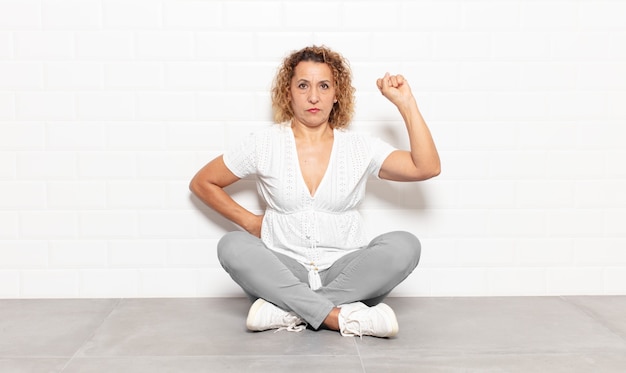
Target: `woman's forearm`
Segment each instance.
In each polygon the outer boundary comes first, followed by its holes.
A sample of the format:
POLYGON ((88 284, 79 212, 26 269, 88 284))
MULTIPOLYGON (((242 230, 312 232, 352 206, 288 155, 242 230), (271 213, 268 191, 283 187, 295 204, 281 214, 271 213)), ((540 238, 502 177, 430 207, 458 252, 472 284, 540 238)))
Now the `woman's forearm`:
POLYGON ((206 182, 201 182, 193 179, 190 185, 190 189, 201 201, 227 219, 238 225, 247 231, 258 236, 260 235, 260 228, 262 217, 254 214, 239 204, 220 186, 206 182))
POLYGON ((440 173, 440 159, 431 133, 426 123, 421 114, 414 98, 412 98, 405 103, 398 105, 398 109, 405 123, 409 137, 411 157, 416 168, 422 170, 428 170, 434 177, 440 173))

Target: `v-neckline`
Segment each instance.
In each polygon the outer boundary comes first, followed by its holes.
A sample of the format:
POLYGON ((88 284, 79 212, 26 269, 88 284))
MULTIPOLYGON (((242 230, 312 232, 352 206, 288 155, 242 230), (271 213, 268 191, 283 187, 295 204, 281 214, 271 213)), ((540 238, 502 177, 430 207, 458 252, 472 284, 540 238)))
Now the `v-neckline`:
POLYGON ((307 184, 301 169, 300 162, 297 145, 296 141, 295 134, 290 127, 290 132, 292 143, 292 150, 295 156, 295 160, 298 176, 299 174, 299 179, 303 186, 306 191, 307 196, 311 199, 315 199, 319 191, 324 184, 331 167, 334 157, 337 140, 336 136, 337 132, 333 129, 333 142, 331 147, 331 151, 328 162, 324 171, 323 175, 315 189, 315 193, 312 193, 307 184))

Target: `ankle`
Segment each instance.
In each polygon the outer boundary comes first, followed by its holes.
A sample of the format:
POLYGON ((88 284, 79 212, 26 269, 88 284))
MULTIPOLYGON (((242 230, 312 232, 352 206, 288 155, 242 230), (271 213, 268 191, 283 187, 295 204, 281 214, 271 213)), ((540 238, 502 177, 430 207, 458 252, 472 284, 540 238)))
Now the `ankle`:
POLYGON ((334 307, 327 316, 323 322, 323 325, 327 328, 331 330, 338 331, 340 330, 339 322, 339 318, 340 308, 336 307, 334 307))

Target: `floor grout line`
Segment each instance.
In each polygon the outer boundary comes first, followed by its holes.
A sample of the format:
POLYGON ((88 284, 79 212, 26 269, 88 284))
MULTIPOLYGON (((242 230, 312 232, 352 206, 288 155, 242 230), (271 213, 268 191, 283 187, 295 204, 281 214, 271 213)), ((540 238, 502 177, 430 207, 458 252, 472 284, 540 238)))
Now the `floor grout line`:
POLYGON ((357 355, 359 359, 363 373, 366 373, 365 363, 364 363, 362 354, 356 339, 356 336, 355 339, 352 341, 354 342, 357 353, 357 355))
POLYGON ((93 330, 83 341, 78 347, 74 353, 67 361, 62 368, 59 373, 65 372, 67 368, 90 340, 94 337, 99 329, 103 326, 106 321, 111 315, 119 306, 122 300, 120 299, 115 299, 115 303, 110 310, 102 320, 100 324, 96 326, 93 330))
POLYGON ((599 324, 603 326, 606 330, 615 335, 621 338, 626 344, 626 335, 618 330, 617 330, 594 310, 586 306, 575 301, 573 297, 562 296, 560 297, 565 303, 569 304, 591 318, 599 324))

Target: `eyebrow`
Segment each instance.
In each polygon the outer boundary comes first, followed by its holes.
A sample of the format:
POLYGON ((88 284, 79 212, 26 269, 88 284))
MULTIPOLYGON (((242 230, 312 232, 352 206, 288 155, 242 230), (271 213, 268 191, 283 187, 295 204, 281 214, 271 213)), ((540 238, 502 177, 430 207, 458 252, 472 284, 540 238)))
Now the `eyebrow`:
MULTIPOLYGON (((297 80, 299 81, 297 82, 303 82, 310 83, 310 81, 306 79, 302 78, 297 80)), ((331 80, 320 80, 319 83, 326 83, 330 84, 331 82, 331 80)))

